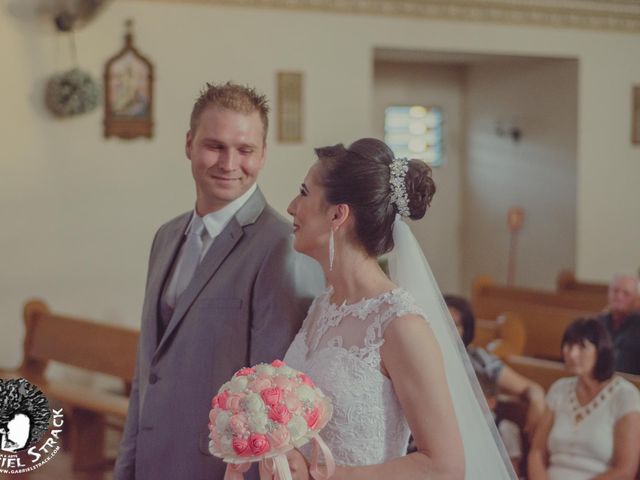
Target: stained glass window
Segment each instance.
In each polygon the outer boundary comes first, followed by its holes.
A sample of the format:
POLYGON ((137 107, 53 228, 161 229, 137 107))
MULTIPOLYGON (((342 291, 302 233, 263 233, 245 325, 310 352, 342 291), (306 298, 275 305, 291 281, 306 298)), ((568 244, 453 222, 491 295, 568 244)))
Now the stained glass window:
POLYGON ((409 106, 392 106, 385 109, 385 141, 393 151, 396 157, 417 158, 423 160, 433 167, 441 166, 443 162, 443 142, 442 133, 443 117, 442 110, 437 107, 409 106))

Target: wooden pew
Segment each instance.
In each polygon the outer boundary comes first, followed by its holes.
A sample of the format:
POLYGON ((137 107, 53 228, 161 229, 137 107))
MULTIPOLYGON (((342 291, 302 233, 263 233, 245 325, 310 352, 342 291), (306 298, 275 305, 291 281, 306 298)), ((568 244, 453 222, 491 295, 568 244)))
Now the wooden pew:
POLYGON ((575 294, 573 293, 593 295, 595 298, 599 298, 604 306, 607 302, 608 288, 607 284, 591 282, 585 282, 577 280, 573 271, 567 270, 563 270, 556 276, 556 292, 560 293, 575 294))
MULTIPOLYGON (((560 378, 572 375, 564 369, 564 363, 560 362, 521 356, 510 356, 505 359, 506 363, 517 372, 528 378, 537 382, 547 391, 552 384, 560 378)), ((640 376, 624 373, 616 373, 628 380, 640 389, 640 376)))
MULTIPOLYGON (((481 297, 488 300, 498 301, 505 300, 535 304, 553 307, 566 308, 595 313, 602 311, 607 303, 606 296, 602 297, 590 293, 572 292, 568 294, 566 293, 517 287, 509 287, 496 284, 491 277, 485 276, 480 276, 473 282, 472 303, 476 308, 476 297, 481 297)), ((491 318, 480 312, 476 311, 476 315, 485 318, 491 318)))
POLYGON ((472 298, 472 304, 476 315, 480 318, 495 318, 503 314, 515 314, 523 321, 526 337, 526 342, 524 348, 524 355, 557 360, 560 359, 560 341, 567 326, 576 318, 595 315, 602 310, 603 305, 592 297, 580 295, 562 295, 551 292, 520 288, 514 288, 495 285, 489 277, 481 277, 474 284, 472 298))
POLYGON ((127 414, 128 400, 126 393, 133 379, 138 337, 137 330, 51 313, 44 301, 32 300, 26 303, 24 309, 25 334, 22 365, 15 371, 0 371, 1 378, 25 378, 40 389, 49 400, 57 402, 64 407, 66 439, 70 444, 74 470, 88 470, 104 467, 105 429, 107 416, 123 422, 127 414), (50 361, 108 375, 123 380, 123 390, 121 394, 77 384, 71 381, 48 379, 47 368, 50 361))

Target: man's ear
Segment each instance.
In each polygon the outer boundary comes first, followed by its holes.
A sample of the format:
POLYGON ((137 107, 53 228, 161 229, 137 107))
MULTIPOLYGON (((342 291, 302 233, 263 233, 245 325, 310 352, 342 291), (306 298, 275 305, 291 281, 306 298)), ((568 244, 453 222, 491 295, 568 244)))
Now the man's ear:
POLYGON ((262 169, 264 167, 266 159, 267 153, 267 148, 266 141, 263 146, 262 153, 262 157, 260 161, 260 167, 258 168, 262 169))
POLYGON ((186 156, 190 161, 191 159, 192 145, 193 139, 193 135, 191 130, 188 130, 186 134, 185 147, 185 152, 186 156))

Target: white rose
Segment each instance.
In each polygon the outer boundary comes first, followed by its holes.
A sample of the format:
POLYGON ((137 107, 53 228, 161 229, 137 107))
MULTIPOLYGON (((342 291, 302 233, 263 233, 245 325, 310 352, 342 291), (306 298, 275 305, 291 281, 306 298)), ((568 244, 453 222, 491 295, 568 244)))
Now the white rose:
POLYGON ((270 376, 274 375, 275 371, 274 367, 270 365, 266 364, 260 364, 255 367, 255 369, 256 373, 270 376))
POLYGON ((295 445, 295 442, 303 438, 307 431, 308 430, 306 421, 299 415, 294 415, 287 425, 287 427, 291 436, 291 440, 295 445))
POLYGON ((238 376, 231 379, 230 384, 230 391, 234 393, 241 393, 245 390, 247 386, 248 380, 246 376, 238 376))
POLYGON ((304 402, 307 401, 312 402, 316 396, 316 395, 313 389, 307 385, 303 384, 296 389, 296 394, 300 400, 304 402))
POLYGON ((244 401, 246 410, 248 411, 251 416, 259 412, 264 412, 265 407, 264 403, 262 399, 259 395, 255 393, 251 393, 245 397, 244 401))
POLYGON ((232 437, 230 437, 224 436, 220 441, 222 453, 234 453, 234 451, 232 445, 232 437))
POLYGON ((278 368, 278 374, 285 376, 289 378, 296 376, 296 371, 290 367, 285 365, 282 366, 278 368))
POLYGON ((231 413, 223 410, 221 410, 216 419, 215 426, 217 430, 217 431, 221 433, 225 431, 228 425, 229 421, 231 417, 231 413))
POLYGON ((260 413, 252 414, 249 418, 249 427, 251 431, 258 433, 265 434, 267 431, 267 424, 268 420, 267 415, 262 412, 258 412, 260 413))
POLYGON ((213 453, 218 451, 217 450, 214 442, 213 441, 213 440, 210 440, 208 445, 208 449, 211 454, 215 454, 213 453))

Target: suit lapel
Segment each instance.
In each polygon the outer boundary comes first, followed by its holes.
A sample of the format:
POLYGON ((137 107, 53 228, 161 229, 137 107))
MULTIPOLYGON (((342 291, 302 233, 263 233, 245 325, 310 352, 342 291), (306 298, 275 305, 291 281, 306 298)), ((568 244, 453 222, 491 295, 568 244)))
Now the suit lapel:
MULTIPOLYGON (((212 278, 223 262, 231 253, 244 234, 244 226, 255 222, 266 205, 266 201, 260 190, 256 188, 256 191, 242 207, 221 233, 216 237, 202 261, 196 270, 194 276, 184 292, 179 298, 171 319, 155 353, 156 358, 168 340, 184 318, 187 312, 202 290, 212 278)), ((164 276, 168 275, 168 268, 164 276)))
POLYGON ((149 293, 150 304, 148 307, 151 313, 150 318, 152 319, 150 331, 152 336, 154 348, 158 346, 158 323, 160 302, 160 298, 162 294, 183 239, 185 230, 193 213, 189 212, 178 218, 173 224, 169 226, 169 230, 165 244, 158 246, 158 256, 155 262, 156 267, 154 273, 150 278, 149 293))

